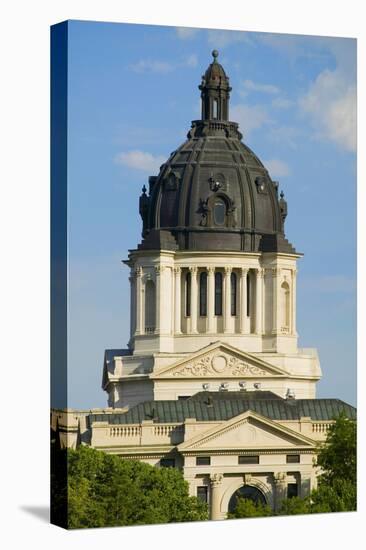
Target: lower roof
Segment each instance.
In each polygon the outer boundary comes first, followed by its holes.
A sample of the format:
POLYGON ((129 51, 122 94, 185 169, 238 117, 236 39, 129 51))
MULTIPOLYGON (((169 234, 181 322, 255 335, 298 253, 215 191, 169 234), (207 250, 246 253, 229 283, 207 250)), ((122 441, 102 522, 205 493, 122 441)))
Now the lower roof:
POLYGON ((296 420, 302 417, 309 417, 314 421, 322 421, 333 420, 343 412, 349 419, 356 419, 356 409, 352 406, 339 399, 284 399, 274 393, 265 391, 215 392, 200 392, 185 400, 170 400, 148 401, 136 405, 124 413, 111 413, 91 414, 89 418, 90 422, 99 421, 106 421, 110 424, 138 424, 145 420, 152 420, 157 423, 178 423, 183 422, 188 418, 193 418, 199 421, 224 421, 250 410, 273 420, 296 420))

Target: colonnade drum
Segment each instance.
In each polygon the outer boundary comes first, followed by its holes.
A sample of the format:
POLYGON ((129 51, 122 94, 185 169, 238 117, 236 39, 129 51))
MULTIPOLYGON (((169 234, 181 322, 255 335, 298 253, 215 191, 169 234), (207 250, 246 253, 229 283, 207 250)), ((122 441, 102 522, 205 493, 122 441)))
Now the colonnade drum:
POLYGON ((236 255, 205 256, 187 258, 177 261, 173 254, 156 258, 150 258, 139 255, 135 262, 130 257, 131 310, 130 347, 136 351, 147 349, 147 342, 158 351, 184 351, 184 340, 189 337, 189 349, 192 350, 192 338, 197 340, 197 350, 210 341, 202 341, 213 335, 226 335, 235 339, 235 345, 243 349, 248 348, 248 338, 252 343, 249 348, 258 351, 278 349, 279 338, 288 345, 291 340, 296 348, 296 260, 298 256, 292 255, 253 255, 243 254, 241 258, 236 255))

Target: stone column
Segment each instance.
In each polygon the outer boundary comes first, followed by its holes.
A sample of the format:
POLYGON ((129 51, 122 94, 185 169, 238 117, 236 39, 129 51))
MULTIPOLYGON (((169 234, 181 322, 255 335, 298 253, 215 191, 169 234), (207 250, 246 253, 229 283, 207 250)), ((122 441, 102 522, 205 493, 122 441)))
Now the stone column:
POLYGON ((273 296, 272 303, 272 334, 279 334, 280 330, 279 324, 280 322, 279 299, 279 291, 280 269, 276 267, 277 268, 272 268, 272 292, 273 296))
POLYGON ((196 266, 189 267, 191 275, 191 305, 190 303, 191 311, 191 326, 190 333, 195 334, 197 333, 197 320, 198 290, 197 273, 198 271, 196 266))
POLYGON ((136 282, 136 335, 144 334, 143 304, 142 285, 142 268, 140 267, 135 268, 136 282))
POLYGON ((161 291, 160 293, 161 287, 160 289, 161 283, 161 278, 162 266, 158 265, 156 266, 155 267, 155 306, 156 310, 155 315, 156 313, 155 328, 155 333, 160 333, 160 299, 161 291))
POLYGON ((175 315, 174 318, 174 330, 175 334, 181 334, 181 267, 174 267, 175 287, 174 310, 175 315))
POLYGON ((130 285, 130 340, 132 339, 135 333, 136 329, 136 277, 135 273, 132 269, 131 272, 129 279, 130 285))
POLYGON ((263 321, 262 317, 263 303, 263 285, 264 271, 261 267, 256 270, 256 312, 255 316, 256 326, 256 331, 255 329, 256 334, 262 334, 263 330, 263 321))
POLYGON ((292 281, 291 298, 292 296, 291 305, 291 320, 290 329, 292 334, 295 335, 297 334, 296 329, 296 283, 297 269, 293 269, 292 272, 292 281))
POLYGON ((220 487, 222 483, 223 478, 223 474, 212 474, 210 477, 210 506, 211 510, 210 517, 211 520, 221 520, 220 507, 220 487))
POLYGON ((207 298, 208 299, 207 318, 207 333, 214 333, 215 331, 214 305, 214 301, 215 283, 214 279, 215 275, 215 268, 211 266, 207 269, 208 273, 207 298))
MULTIPOLYGON (((312 472, 306 472, 300 474, 299 493, 299 497, 303 498, 310 495, 312 489, 316 489, 316 486, 312 486, 312 472)), ((316 479, 316 476, 313 477, 316 479)))
POLYGON ((240 287, 240 304, 239 308, 240 320, 240 331, 242 334, 246 334, 250 332, 248 329, 247 305, 247 282, 248 268, 241 268, 240 287))
POLYGON ((286 472, 279 472, 274 474, 273 479, 274 477, 274 502, 275 512, 278 512, 280 510, 283 499, 286 498, 286 472))
POLYGON ((231 333, 231 276, 232 268, 229 266, 225 268, 224 285, 224 333, 231 333))

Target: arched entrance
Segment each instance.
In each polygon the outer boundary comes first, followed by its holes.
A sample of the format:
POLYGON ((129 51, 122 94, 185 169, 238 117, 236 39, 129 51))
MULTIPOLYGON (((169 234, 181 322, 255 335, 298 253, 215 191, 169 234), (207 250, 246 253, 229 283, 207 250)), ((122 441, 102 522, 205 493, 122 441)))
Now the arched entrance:
POLYGON ((267 503, 266 499, 263 493, 257 488, 253 486, 249 485, 244 485, 234 492, 230 499, 228 507, 228 512, 231 513, 235 510, 237 504, 237 500, 239 497, 251 500, 256 504, 260 503, 261 504, 266 505, 267 503))

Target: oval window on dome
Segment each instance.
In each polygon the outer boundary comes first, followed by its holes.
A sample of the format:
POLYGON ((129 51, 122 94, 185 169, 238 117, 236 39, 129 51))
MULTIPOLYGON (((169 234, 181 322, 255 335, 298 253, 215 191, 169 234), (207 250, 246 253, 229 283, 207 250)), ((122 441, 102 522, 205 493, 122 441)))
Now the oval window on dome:
POLYGON ((214 221, 216 225, 224 225, 225 223, 226 210, 226 206, 223 200, 219 199, 216 199, 214 205, 214 221))

